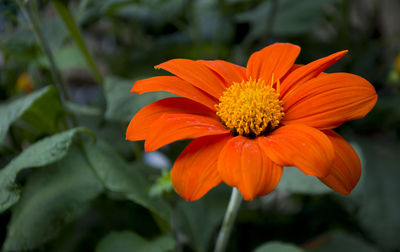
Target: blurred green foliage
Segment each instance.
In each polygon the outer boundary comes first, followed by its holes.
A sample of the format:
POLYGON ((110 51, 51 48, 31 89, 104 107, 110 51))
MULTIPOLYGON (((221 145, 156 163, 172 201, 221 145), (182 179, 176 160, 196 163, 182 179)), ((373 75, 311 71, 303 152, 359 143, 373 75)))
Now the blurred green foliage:
POLYGON ((396 0, 327 0, 321 1, 299 0, 106 0, 102 1, 84 0, 19 1, 3 0, 0 4, 0 223, 0 239, 4 251, 38 250, 43 251, 211 251, 229 198, 229 187, 221 185, 196 202, 183 202, 171 188, 169 173, 156 167, 157 162, 170 166, 188 141, 171 144, 156 153, 161 159, 150 162, 143 150, 143 142, 126 142, 125 131, 129 120, 141 108, 154 101, 172 95, 161 92, 139 95, 129 92, 135 80, 166 73, 154 70, 153 66, 171 58, 222 59, 244 65, 251 53, 277 41, 298 44, 303 48, 297 63, 303 64, 343 49, 349 49, 349 54, 328 70, 349 72, 363 76, 375 86, 379 96, 377 105, 366 118, 343 125, 337 130, 354 145, 362 160, 363 172, 360 183, 349 197, 340 196, 320 184, 318 180, 305 176, 292 167, 286 168, 281 183, 271 195, 243 203, 227 251, 400 251, 400 214, 400 173, 398 167, 400 160, 400 65, 396 58, 400 53, 400 2, 396 0), (51 62, 31 28, 33 23, 16 2, 21 2, 34 17, 49 46, 68 92, 64 94, 54 86, 51 62), (17 80, 24 72, 30 76, 33 93, 26 93, 16 86, 17 80))

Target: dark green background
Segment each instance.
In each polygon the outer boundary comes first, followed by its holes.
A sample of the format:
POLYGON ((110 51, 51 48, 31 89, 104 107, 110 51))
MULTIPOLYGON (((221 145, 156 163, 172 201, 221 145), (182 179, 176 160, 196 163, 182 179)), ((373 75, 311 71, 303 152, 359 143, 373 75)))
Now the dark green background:
MULTIPOLYGON (((60 1, 72 14, 104 80, 99 82, 76 43, 52 1, 36 1, 41 22, 40 27, 49 43, 72 99, 67 102, 60 101, 58 89, 54 87, 49 62, 29 27, 29 23, 14 1, 4 0, 0 2, 0 179, 0 239, 4 250, 71 251, 211 251, 229 198, 230 188, 222 184, 197 202, 189 203, 178 197, 171 187, 168 174, 144 162, 143 142, 125 142, 125 130, 130 119, 141 107, 170 94, 161 93, 138 95, 128 92, 136 80, 166 73, 161 70, 154 70, 153 66, 172 58, 207 59, 221 59, 245 66, 250 54, 274 42, 290 42, 301 46, 302 50, 297 63, 304 64, 346 48, 350 52, 327 72, 350 72, 364 77, 374 85, 378 94, 378 104, 364 119, 346 123, 336 130, 354 146, 362 161, 363 169, 361 181, 349 197, 336 194, 313 178, 304 176, 294 168, 286 168, 279 187, 270 195, 242 204, 228 247, 228 251, 320 251, 400 251, 400 143, 400 59, 396 70, 396 59, 400 52, 400 2, 396 0, 278 0, 256 1, 234 0, 144 0, 140 1, 108 0, 60 1), (15 88, 16 80, 24 71, 31 76, 35 91, 27 95, 15 88), (72 116, 76 118, 75 127, 71 122, 72 116)), ((186 145, 186 141, 172 144, 160 150, 169 167, 186 145)))

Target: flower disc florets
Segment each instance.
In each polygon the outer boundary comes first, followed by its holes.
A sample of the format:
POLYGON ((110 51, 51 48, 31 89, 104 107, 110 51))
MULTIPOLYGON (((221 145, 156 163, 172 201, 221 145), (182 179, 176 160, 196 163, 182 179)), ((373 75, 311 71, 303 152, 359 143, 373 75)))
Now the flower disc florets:
POLYGON ((256 137, 273 129, 279 125, 280 121, 284 115, 282 104, 282 102, 279 98, 279 94, 275 89, 270 86, 266 85, 262 79, 254 80, 250 79, 249 81, 243 81, 240 83, 233 83, 223 94, 219 99, 220 103, 216 105, 218 115, 225 126, 235 134, 251 137, 256 137))

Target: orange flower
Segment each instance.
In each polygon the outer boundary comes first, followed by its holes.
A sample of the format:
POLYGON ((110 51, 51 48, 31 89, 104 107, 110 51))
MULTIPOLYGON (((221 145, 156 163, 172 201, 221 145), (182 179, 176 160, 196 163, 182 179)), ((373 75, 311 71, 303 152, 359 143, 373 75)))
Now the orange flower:
POLYGON ((358 182, 361 172, 360 160, 351 146, 340 136, 331 130, 344 122, 364 117, 374 106, 377 100, 377 95, 373 86, 363 78, 349 73, 321 73, 348 52, 342 51, 304 65, 293 64, 301 50, 299 46, 286 43, 276 43, 251 55, 246 68, 220 60, 213 61, 178 59, 170 60, 157 66, 175 75, 154 77, 136 82, 131 91, 140 94, 152 91, 167 91, 182 97, 165 98, 145 107, 134 116, 127 129, 126 138, 132 141, 145 140, 145 151, 153 151, 172 142, 184 139, 194 139, 178 157, 172 169, 171 175, 172 183, 177 193, 185 199, 191 201, 199 199, 211 189, 222 182, 239 189, 244 199, 249 200, 269 193, 279 184, 284 166, 295 166, 307 175, 315 176, 332 189, 342 194, 349 194, 358 182))

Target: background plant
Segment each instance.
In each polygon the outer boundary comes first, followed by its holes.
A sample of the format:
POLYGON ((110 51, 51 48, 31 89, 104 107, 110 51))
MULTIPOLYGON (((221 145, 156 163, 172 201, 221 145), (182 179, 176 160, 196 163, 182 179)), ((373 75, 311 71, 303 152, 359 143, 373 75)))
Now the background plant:
POLYGON ((170 184, 168 169, 187 142, 176 143, 151 154, 143 153, 143 143, 125 141, 125 129, 132 115, 145 105, 170 95, 162 92, 138 95, 129 92, 135 80, 164 73, 153 70, 153 66, 171 58, 223 59, 243 65, 251 53, 275 41, 290 42, 301 45, 302 49, 298 63, 306 63, 345 48, 351 53, 328 70, 334 72, 343 71, 361 75, 375 85, 379 96, 375 109, 364 119, 348 123, 339 128, 339 132, 354 145, 362 158, 363 172, 361 182, 349 197, 339 196, 293 169, 287 168, 276 191, 265 197, 243 203, 227 251, 291 251, 399 251, 400 203, 399 136, 400 130, 399 63, 396 59, 400 51, 400 3, 395 0, 334 0, 316 1, 278 0, 256 1, 232 0, 139 0, 71 1, 3 0, 0 4, 0 198, 0 235, 4 250, 85 251, 141 251, 211 251, 229 196, 229 188, 221 185, 199 201, 188 203, 177 197, 170 184))

